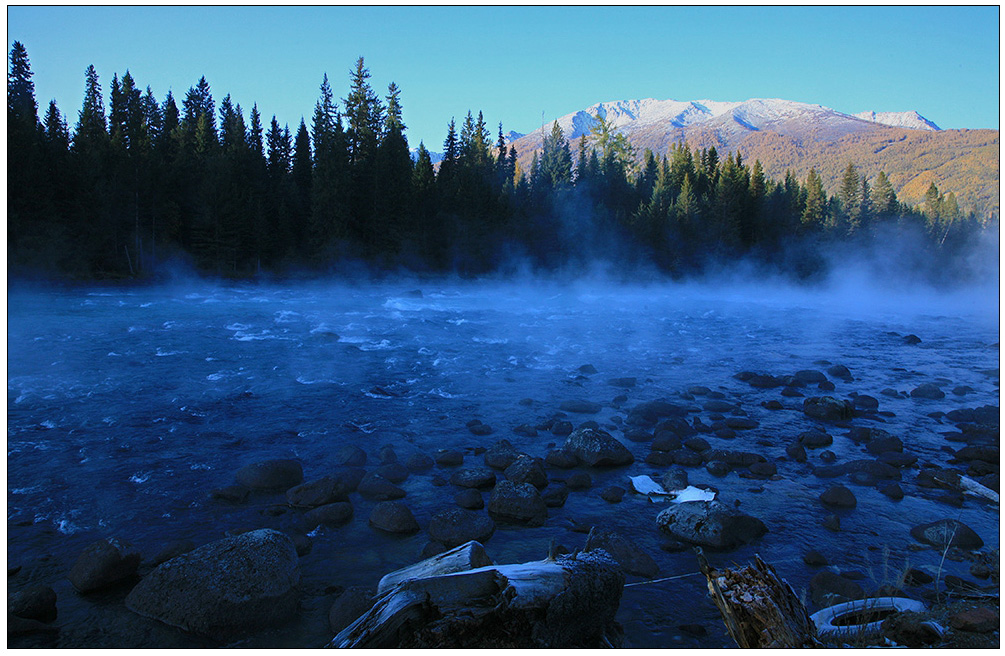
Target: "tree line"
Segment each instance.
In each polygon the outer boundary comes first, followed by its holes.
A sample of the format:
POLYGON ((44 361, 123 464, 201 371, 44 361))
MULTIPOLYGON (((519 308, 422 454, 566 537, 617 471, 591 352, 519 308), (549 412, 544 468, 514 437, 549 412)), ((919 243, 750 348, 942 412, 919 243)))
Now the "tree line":
POLYGON ((636 153, 628 140, 599 115, 590 133, 571 145, 556 121, 526 171, 499 126, 494 140, 481 111, 449 122, 438 167, 422 142, 413 158, 406 135, 399 88, 392 82, 383 98, 373 90, 363 57, 351 68, 347 95, 338 102, 325 74, 309 125, 303 119, 294 132, 273 117, 267 126, 256 103, 248 113, 228 95, 217 104, 204 77, 179 100, 170 92, 160 101, 127 72, 112 77, 106 106, 98 75, 92 65, 85 71, 85 95, 73 129, 53 99, 40 118, 27 51, 16 41, 10 51, 8 83, 8 270, 86 278, 141 277, 155 274, 164 262, 182 259, 204 273, 227 276, 331 270, 349 261, 382 271, 489 273, 518 260, 539 271, 588 264, 594 260, 652 265, 671 275, 685 275, 721 259, 751 257, 805 277, 821 269, 821 253, 831 244, 866 239, 882 226, 896 225, 917 232, 930 261, 946 262, 968 247, 986 226, 933 184, 919 208, 900 203, 884 173, 868 181, 850 162, 837 191, 829 195, 813 169, 803 181, 788 172, 782 181, 767 179, 758 160, 749 165, 740 155, 676 143, 667 154, 636 153))

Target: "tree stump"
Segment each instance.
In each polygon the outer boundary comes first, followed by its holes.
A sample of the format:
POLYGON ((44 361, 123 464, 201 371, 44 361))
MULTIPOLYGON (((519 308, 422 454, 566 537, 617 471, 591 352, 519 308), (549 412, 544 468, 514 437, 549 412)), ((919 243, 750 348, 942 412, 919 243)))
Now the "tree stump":
POLYGON ((700 548, 695 548, 700 568, 707 580, 709 591, 722 616, 728 632, 740 648, 801 648, 821 646, 816 634, 816 628, 805 607, 788 584, 779 578, 773 568, 755 555, 755 565, 718 571, 711 567, 700 548))

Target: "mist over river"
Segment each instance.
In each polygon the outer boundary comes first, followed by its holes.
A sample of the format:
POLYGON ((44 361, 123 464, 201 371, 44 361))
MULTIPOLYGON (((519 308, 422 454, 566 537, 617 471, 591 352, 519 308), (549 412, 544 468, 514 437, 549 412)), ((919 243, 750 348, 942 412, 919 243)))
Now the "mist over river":
MULTIPOLYGON (((422 530, 405 537, 375 531, 366 521, 375 502, 353 493, 354 518, 342 527, 305 528, 300 510, 285 507, 285 494, 254 492, 244 504, 212 499, 209 492, 230 485, 241 466, 273 458, 296 458, 309 482, 333 472, 338 448, 355 444, 367 453, 366 471, 378 466, 382 447, 392 447, 400 463, 417 452, 434 458, 441 449, 462 451, 465 467, 484 467, 482 451, 504 438, 524 453, 543 458, 566 440, 546 427, 567 400, 600 403, 599 413, 562 413, 575 426, 592 419, 634 453, 634 465, 612 468, 545 469, 553 481, 582 469, 592 476, 592 488, 576 490, 535 529, 498 524, 485 549, 497 564, 542 559, 552 539, 571 550, 582 548, 590 525, 619 532, 655 559, 661 578, 698 572, 691 549, 669 550, 654 520, 664 505, 630 491, 616 504, 599 495, 613 484, 630 490, 628 476, 649 475, 658 482, 668 467, 646 463, 652 444, 625 438, 631 408, 661 397, 690 408, 686 421, 711 425, 737 415, 755 421, 755 427, 699 434, 712 448, 758 453, 778 467, 775 477, 753 478, 742 467, 716 477, 702 465, 686 467, 691 483, 713 486, 722 500, 765 522, 768 534, 733 551, 708 555, 720 567, 747 563, 758 553, 801 594, 817 570, 801 560, 808 550, 820 551, 835 570, 855 573, 868 594, 907 565, 935 573, 943 554, 914 540, 910 528, 949 517, 974 528, 989 549, 999 548, 999 506, 918 484, 919 473, 932 465, 966 473, 967 465, 950 462, 968 437, 946 413, 999 404, 998 290, 938 294, 901 288, 876 292, 853 281, 839 289, 748 285, 622 284, 592 280, 503 282, 425 279, 359 283, 235 284, 195 282, 146 287, 10 288, 8 293, 7 512, 9 591, 40 582, 57 591, 59 635, 23 638, 24 644, 69 647, 197 647, 215 644, 134 614, 122 605, 128 588, 81 596, 65 578, 77 557, 92 541, 115 535, 133 544, 147 561, 176 539, 201 545, 244 530, 267 527, 310 535, 311 550, 300 558, 302 601, 296 620, 235 643, 245 647, 315 647, 331 640, 327 613, 341 587, 375 584, 384 573, 422 559, 430 516, 455 505, 449 465, 412 473, 400 486, 422 530), (839 463, 876 457, 847 435, 853 427, 879 427, 897 437, 917 462, 901 468, 902 501, 879 492, 884 481, 865 484, 813 475, 830 450, 839 463), (804 369, 826 372, 835 365, 847 367, 851 378, 825 374, 835 389, 797 388, 802 397, 782 395, 783 387, 756 387, 735 376, 742 371, 786 377, 804 369), (804 397, 826 395, 853 400, 857 394, 877 398, 879 407, 842 424, 814 420, 802 412, 804 397), (827 448, 807 449, 806 462, 797 462, 785 450, 813 429, 834 436, 827 448), (821 504, 819 495, 837 482, 852 488, 858 507, 836 511, 821 504), (940 399, 911 397, 911 390, 932 382, 946 394, 940 399), (703 407, 711 397, 731 402, 737 410, 718 414, 703 407), (477 419, 492 430, 477 436, 467 425, 477 419), (840 516, 839 532, 822 526, 831 513, 840 516), (537 425, 536 437, 513 428, 537 425)), ((700 575, 625 588, 619 617, 628 647, 732 647, 700 575)), ((946 559, 941 573, 969 578, 969 562, 946 559)))

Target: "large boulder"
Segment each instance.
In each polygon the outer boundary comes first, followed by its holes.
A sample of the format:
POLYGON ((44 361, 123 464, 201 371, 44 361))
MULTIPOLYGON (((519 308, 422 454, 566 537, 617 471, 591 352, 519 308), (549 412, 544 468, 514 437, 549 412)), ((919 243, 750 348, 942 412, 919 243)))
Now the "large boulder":
POLYGON ((286 491, 302 483, 304 479, 302 467, 298 460, 286 459, 272 459, 247 465, 237 472, 236 479, 239 484, 251 489, 281 491, 286 491))
POLYGON ((113 537, 93 542, 81 553, 68 575, 69 580, 78 592, 86 593, 108 587, 135 575, 141 560, 141 554, 125 541, 113 537))
POLYGON ((488 503, 487 509, 490 516, 497 521, 528 526, 542 526, 547 518, 547 505, 535 486, 529 483, 515 483, 511 481, 502 481, 494 489, 488 503))
POLYGON ((564 444, 563 449, 575 455, 581 464, 589 466, 617 466, 630 464, 634 462, 634 458, 630 451, 620 442, 608 433, 599 429, 581 428, 569 435, 564 444))
POLYGON ((507 468, 504 473, 507 479, 515 483, 529 483, 540 489, 545 488, 548 484, 548 480, 544 468, 544 464, 543 459, 522 454, 507 468))
POLYGON ((442 544, 448 548, 452 548, 473 540, 482 543, 486 542, 495 531, 495 524, 492 519, 477 512, 460 508, 453 508, 434 514, 426 528, 431 540, 442 544))
POLYGON ((582 551, 587 552, 599 549, 605 551, 616 560, 621 568, 627 573, 649 578, 655 577, 659 572, 659 568, 653 559, 634 542, 615 532, 599 530, 592 530, 582 551))
POLYGON ((984 546, 984 542, 976 532, 959 520, 953 519, 944 519, 929 523, 916 526, 909 531, 913 537, 919 541, 943 550, 948 546, 969 550, 978 549, 984 546))
POLYGON ((851 419, 854 415, 854 410, 852 404, 845 400, 840 400, 830 396, 824 396, 820 397, 810 397, 805 399, 803 403, 803 412, 809 417, 820 420, 827 421, 839 421, 851 419))
POLYGON ((296 507, 312 508, 340 501, 348 501, 349 486, 339 478, 329 476, 318 480, 301 484, 287 490, 286 495, 289 505, 296 507))
POLYGON ((672 504, 659 514, 656 521, 659 529, 678 540, 715 549, 729 549, 752 541, 766 533, 768 529, 761 521, 719 501, 692 501, 672 504))
POLYGON ((512 444, 508 440, 502 439, 486 451, 483 457, 485 465, 494 469, 505 470, 520 454, 512 444))
POLYGON ((295 544, 286 534, 270 529, 261 529, 213 542, 165 562, 151 572, 130 592, 125 601, 127 607, 138 614, 197 634, 223 639, 287 622, 297 613, 300 574, 295 544))

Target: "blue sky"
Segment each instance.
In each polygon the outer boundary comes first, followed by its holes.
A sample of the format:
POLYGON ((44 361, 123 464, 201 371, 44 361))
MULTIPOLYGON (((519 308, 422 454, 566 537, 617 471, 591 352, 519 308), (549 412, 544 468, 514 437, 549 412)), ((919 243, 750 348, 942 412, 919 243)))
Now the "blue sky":
POLYGON ((256 101, 267 124, 273 113, 294 132, 302 116, 309 122, 323 73, 328 73, 337 99, 347 95, 349 72, 359 55, 365 58, 373 87, 382 97, 393 80, 400 88, 409 143, 440 151, 449 119, 481 110, 494 135, 500 120, 505 131, 528 132, 549 121, 597 102, 632 98, 738 100, 763 97, 822 104, 844 112, 916 110, 943 128, 999 128, 999 11, 997 7, 512 7, 8 7, 8 49, 15 39, 27 46, 41 112, 53 97, 73 126, 82 101, 86 65, 94 63, 106 94, 113 74, 127 70, 161 100, 170 88, 179 101, 204 74, 218 103, 227 93, 248 112, 256 101))

